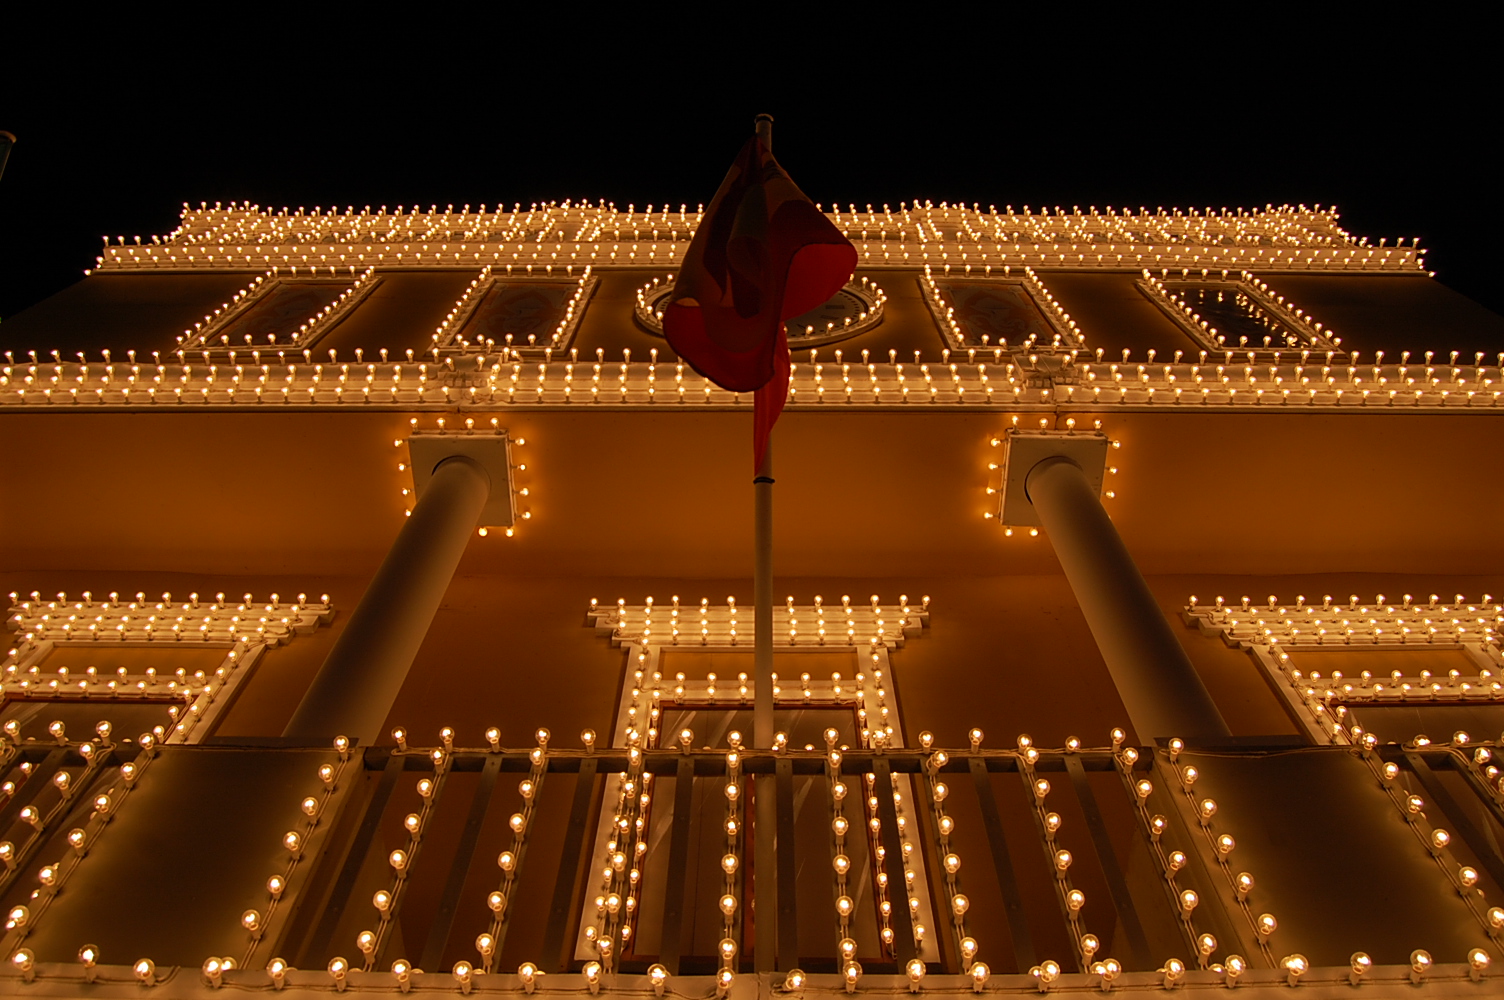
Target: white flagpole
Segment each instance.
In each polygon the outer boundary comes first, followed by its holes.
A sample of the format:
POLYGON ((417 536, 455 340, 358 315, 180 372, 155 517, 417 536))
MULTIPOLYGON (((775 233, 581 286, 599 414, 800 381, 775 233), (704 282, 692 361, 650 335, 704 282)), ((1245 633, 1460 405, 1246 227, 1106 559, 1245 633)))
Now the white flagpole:
MULTIPOLYGON (((759 751, 772 749, 775 733, 773 679, 772 574, 772 520, 773 506, 772 443, 770 435, 754 480, 755 506, 754 615, 754 745, 759 751)), ((776 782, 773 773, 757 776, 755 784, 755 851, 754 910, 756 935, 755 960, 757 971, 773 971, 777 949, 776 782)), ((764 114, 756 117, 756 133, 770 153, 772 117, 764 114)))

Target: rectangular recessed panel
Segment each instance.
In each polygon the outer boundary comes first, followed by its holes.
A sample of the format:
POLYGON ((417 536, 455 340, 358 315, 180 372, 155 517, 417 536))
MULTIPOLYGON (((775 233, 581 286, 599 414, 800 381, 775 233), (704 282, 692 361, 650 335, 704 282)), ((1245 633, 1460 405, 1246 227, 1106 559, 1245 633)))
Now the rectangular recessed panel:
POLYGON ((1215 331, 1213 339, 1220 347, 1228 349, 1299 349, 1309 342, 1306 336, 1266 308, 1243 287, 1231 282, 1165 281, 1164 286, 1171 291, 1215 331))
MULTIPOLYGON (((1003 893, 974 777, 966 773, 948 773, 943 778, 950 792, 943 805, 955 826, 949 838, 951 849, 962 861, 957 876, 958 890, 968 897, 971 904, 965 918, 968 931, 979 944, 978 958, 995 973, 1028 972, 1028 963, 1019 969, 1014 959, 1014 945, 1003 893)), ((1011 870, 1018 866, 1017 845, 1009 844, 1011 870)), ((937 874, 933 884, 943 885, 943 879, 937 874)))
POLYGON ((302 324, 309 322, 322 310, 334 302, 351 284, 346 281, 283 281, 278 281, 243 312, 214 334, 212 346, 228 345, 234 347, 250 344, 256 346, 287 343, 296 337, 302 324))
MULTIPOLYGON (((451 771, 444 776, 442 793, 423 824, 421 845, 402 891, 399 911, 400 935, 393 934, 378 960, 378 968, 386 968, 397 958, 420 963, 435 920, 480 779, 480 772, 451 771)), ((499 877, 479 895, 459 902, 468 916, 475 910, 490 912, 484 905, 485 894, 499 884, 499 877)), ((400 782, 395 794, 402 816, 418 812, 422 805, 411 800, 400 782)), ((354 901, 356 910, 366 913, 369 927, 374 925, 379 913, 367 898, 354 901)), ((403 830, 399 820, 391 841, 400 841, 403 830)), ((493 852, 490 869, 500 876, 493 852)), ((515 795, 501 794, 501 798, 516 799, 515 795)))
POLYGON ((938 283, 943 298, 954 311, 954 318, 963 328, 969 341, 976 344, 1023 346, 1027 342, 1035 341, 1050 344, 1054 341, 1055 333, 1023 286, 1019 283, 942 281, 938 283))
POLYGON ((15 786, 15 791, 0 800, 0 840, 13 845, 16 868, 9 874, 0 869, 0 883, 8 877, 0 902, 5 907, 28 902, 31 891, 40 888, 37 875, 42 865, 60 860, 69 853, 69 846, 62 841, 61 833, 86 821, 88 810, 85 806, 79 816, 81 804, 89 802, 88 785, 100 778, 87 776, 82 757, 67 750, 57 749, 46 751, 47 757, 29 762, 18 762, 3 773, 3 781, 15 786), (74 801, 40 830, 19 817, 25 806, 33 807, 41 817, 51 816, 63 799, 63 793, 53 781, 65 773, 74 801), (27 855, 28 848, 39 835, 48 843, 39 851, 27 855), (69 813, 78 818, 73 824, 62 821, 69 813))
MULTIPOLYGON (((399 957, 417 963, 426 942, 427 930, 402 919, 407 905, 414 899, 409 892, 421 874, 426 881, 435 867, 444 868, 444 825, 453 826, 455 813, 462 824, 464 810, 468 807, 467 786, 473 787, 473 775, 448 775, 442 783, 435 782, 429 826, 438 825, 437 847, 431 853, 425 841, 414 852, 411 838, 403 822, 408 813, 421 814, 425 802, 417 787, 421 779, 435 780, 435 772, 427 765, 418 770, 403 769, 398 775, 390 798, 383 806, 373 836, 359 865, 358 875, 330 939, 331 954, 304 957, 321 963, 333 955, 353 955, 358 964, 362 959, 353 946, 361 930, 378 931, 380 913, 372 902, 378 889, 392 890, 396 876, 389 860, 392 851, 402 850, 411 857, 407 882, 396 902, 398 919, 388 922, 377 958, 389 963, 399 957), (451 790, 451 777, 460 777, 451 790), (448 799, 452 789, 455 799, 448 799)), ((421 912, 426 906, 421 897, 416 904, 421 912)))
POLYGON ((1471 866, 1478 874, 1476 889, 1490 905, 1504 900, 1504 858, 1500 854, 1500 845, 1504 843, 1504 825, 1494 808, 1480 796, 1477 786, 1450 765, 1456 761, 1437 754, 1427 754, 1422 756, 1430 771, 1424 774, 1403 767, 1401 780, 1427 803, 1423 812, 1437 826, 1445 828, 1453 835, 1448 849, 1459 864, 1471 866))
POLYGON ((547 347, 564 319, 566 307, 578 289, 577 282, 525 283, 496 282, 486 293, 459 333, 459 340, 475 345, 486 344, 547 347))
MULTIPOLYGON (((512 908, 497 966, 501 970, 515 970, 523 961, 530 961, 548 970, 559 956, 545 953, 544 944, 550 904, 557 882, 574 879, 581 859, 563 854, 575 793, 581 779, 573 773, 547 774, 531 820, 525 856, 521 859, 509 904, 512 908)), ((510 772, 500 775, 494 801, 472 864, 472 874, 461 900, 461 906, 450 936, 443 965, 448 969, 457 958, 478 961, 474 940, 489 924, 490 912, 484 900, 501 871, 496 861, 500 851, 510 846, 513 839, 506 822, 520 800, 515 787, 524 775, 510 772)), ((584 890, 595 891, 598 880, 589 869, 584 874, 584 890)))

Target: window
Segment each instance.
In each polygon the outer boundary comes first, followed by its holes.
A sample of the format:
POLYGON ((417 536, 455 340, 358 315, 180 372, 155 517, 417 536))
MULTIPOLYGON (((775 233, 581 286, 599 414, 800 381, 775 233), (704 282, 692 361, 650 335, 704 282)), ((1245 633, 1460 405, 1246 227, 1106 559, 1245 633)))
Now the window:
MULTIPOLYGON (((649 748, 682 746, 725 751, 725 767, 717 773, 621 773, 607 779, 575 950, 577 962, 601 957, 603 938, 623 969, 643 968, 670 953, 684 971, 712 972, 721 965, 723 941, 736 942, 735 968, 749 968, 757 942, 755 914, 746 911, 755 859, 753 822, 757 789, 739 751, 751 743, 754 691, 749 613, 731 603, 713 608, 704 600, 698 607, 591 609, 597 627, 627 649, 627 670, 614 744, 649 748)), ((852 939, 864 964, 875 972, 894 960, 896 934, 913 933, 920 957, 937 956, 936 933, 943 933, 929 891, 920 814, 912 805, 916 787, 911 775, 842 770, 843 753, 882 740, 904 745, 891 689, 889 651, 927 622, 927 609, 844 603, 828 608, 816 605, 775 609, 783 624, 775 659, 775 726, 787 748, 803 752, 797 773, 790 758, 778 795, 778 809, 792 815, 792 850, 799 959, 805 969, 835 971, 836 943, 852 939), (883 789, 892 797, 897 840, 884 833, 883 789), (902 859, 888 857, 892 845, 901 845, 902 859)))

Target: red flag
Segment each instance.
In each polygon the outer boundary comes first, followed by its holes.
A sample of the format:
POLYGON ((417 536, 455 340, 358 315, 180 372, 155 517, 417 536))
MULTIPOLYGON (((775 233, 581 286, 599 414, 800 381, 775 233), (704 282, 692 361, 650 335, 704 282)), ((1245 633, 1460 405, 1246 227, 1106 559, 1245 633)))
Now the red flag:
POLYGON ((754 462, 760 468, 769 433, 788 397, 789 352, 784 321, 822 305, 850 279, 858 260, 855 248, 794 183, 755 136, 744 146, 709 206, 687 251, 662 319, 666 338, 678 355, 704 377, 732 392, 754 391, 754 462))

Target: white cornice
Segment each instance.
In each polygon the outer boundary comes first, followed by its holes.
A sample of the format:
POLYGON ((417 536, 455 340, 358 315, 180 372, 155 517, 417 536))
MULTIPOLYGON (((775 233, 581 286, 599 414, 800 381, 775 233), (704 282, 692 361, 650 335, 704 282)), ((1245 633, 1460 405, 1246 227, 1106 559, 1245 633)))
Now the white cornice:
MULTIPOLYGON (((564 204, 526 211, 363 212, 316 209, 274 213, 249 205, 184 210, 180 227, 164 236, 107 239, 97 267, 113 271, 260 271, 274 267, 343 272, 373 266, 435 268, 483 266, 572 275, 582 268, 677 267, 701 217, 697 211, 621 212, 613 206, 564 204)), ((1276 271, 1424 273, 1423 253, 1416 245, 1372 245, 1340 228, 1336 211, 1287 206, 1254 210, 1122 212, 1021 212, 941 204, 890 211, 833 211, 826 216, 854 242, 863 268, 953 268, 963 274, 987 274, 992 268, 1025 266, 1095 270, 1129 270, 1174 267, 1276 271)))
MULTIPOLYGON (((808 411, 960 410, 1005 413, 1119 411, 1194 412, 1494 412, 1504 408, 1500 367, 1465 363, 1343 364, 1318 352, 1283 352, 1277 364, 1240 356, 1129 362, 1042 350, 1026 354, 987 350, 945 352, 941 360, 863 359, 855 352, 820 351, 814 361, 796 358, 791 374, 789 408, 808 411)), ((347 360, 317 364, 262 351, 259 360, 243 352, 200 363, 188 355, 178 363, 25 363, 0 366, 0 410, 201 409, 373 408, 467 412, 575 409, 738 410, 752 407, 752 394, 721 390, 683 364, 630 357, 540 361, 476 356, 398 363, 347 360)))

